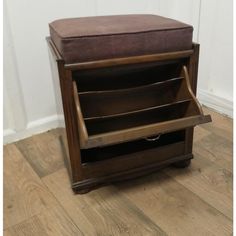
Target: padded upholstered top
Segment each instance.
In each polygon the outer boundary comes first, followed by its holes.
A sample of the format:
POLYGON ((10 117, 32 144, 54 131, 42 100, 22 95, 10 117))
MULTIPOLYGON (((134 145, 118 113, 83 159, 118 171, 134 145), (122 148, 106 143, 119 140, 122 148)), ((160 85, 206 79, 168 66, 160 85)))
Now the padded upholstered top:
POLYGON ((51 38, 66 63, 72 63, 112 58, 116 58, 150 54, 184 50, 190 49, 192 46, 192 26, 167 18, 155 15, 118 15, 116 16, 103 16, 63 19, 57 20, 49 24, 51 38))

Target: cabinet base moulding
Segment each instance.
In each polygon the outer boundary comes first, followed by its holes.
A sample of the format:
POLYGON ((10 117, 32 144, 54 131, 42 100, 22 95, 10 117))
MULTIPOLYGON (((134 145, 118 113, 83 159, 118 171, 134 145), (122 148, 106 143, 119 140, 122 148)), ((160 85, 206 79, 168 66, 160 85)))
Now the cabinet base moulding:
POLYGON ((74 192, 80 194, 84 194, 90 192, 90 191, 98 188, 104 186, 114 183, 132 179, 139 177, 140 177, 154 173, 159 170, 172 164, 177 164, 178 162, 187 161, 188 161, 194 158, 192 154, 187 154, 189 155, 184 155, 175 157, 167 160, 147 165, 141 167, 128 170, 113 174, 106 176, 94 178, 86 179, 72 184, 72 188, 74 192))

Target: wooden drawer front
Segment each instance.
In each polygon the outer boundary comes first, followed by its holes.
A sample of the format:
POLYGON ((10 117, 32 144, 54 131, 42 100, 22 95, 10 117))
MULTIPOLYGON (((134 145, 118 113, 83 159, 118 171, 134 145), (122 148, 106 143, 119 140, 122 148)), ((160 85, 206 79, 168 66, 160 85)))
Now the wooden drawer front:
POLYGON ((121 172, 124 171, 141 167, 159 162, 167 161, 172 158, 179 156, 184 155, 184 151, 185 143, 183 142, 178 142, 173 144, 145 150, 128 154, 105 160, 97 162, 91 163, 87 163, 82 165, 83 176, 86 178, 91 178, 100 177, 121 172))

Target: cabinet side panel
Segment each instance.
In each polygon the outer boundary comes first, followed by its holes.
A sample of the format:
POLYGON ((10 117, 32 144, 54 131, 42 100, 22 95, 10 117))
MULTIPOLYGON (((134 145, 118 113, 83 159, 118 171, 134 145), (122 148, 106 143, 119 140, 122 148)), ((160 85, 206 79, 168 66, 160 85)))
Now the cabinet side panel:
MULTIPOLYGON (((193 93, 196 95, 197 87, 198 68, 199 60, 199 51, 200 45, 195 43, 193 45, 193 53, 190 57, 187 66, 188 68, 190 81, 193 93)), ((189 128, 187 129, 186 130, 186 136, 185 149, 185 154, 192 153, 193 142, 193 138, 194 128, 189 128)))
POLYGON ((69 171, 71 176, 72 184, 82 179, 81 161, 80 152, 79 138, 77 122, 76 117, 75 106, 72 95, 73 91, 72 76, 71 71, 67 70, 65 70, 64 65, 64 61, 57 61, 58 69, 60 84, 62 100, 64 113, 66 130, 69 155, 68 163, 69 171))

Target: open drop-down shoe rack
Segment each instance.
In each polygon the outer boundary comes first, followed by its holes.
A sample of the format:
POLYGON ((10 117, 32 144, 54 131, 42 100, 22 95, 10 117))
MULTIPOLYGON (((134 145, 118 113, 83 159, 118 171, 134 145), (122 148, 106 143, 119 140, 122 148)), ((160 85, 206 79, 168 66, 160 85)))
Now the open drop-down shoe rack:
MULTIPOLYGON (((158 75, 158 68, 149 79, 144 73, 145 80, 137 82, 135 75, 131 75, 128 82, 122 78, 115 78, 113 84, 110 80, 111 85, 102 86, 106 81, 101 82, 97 78, 97 83, 102 83, 96 88, 90 85, 90 80, 81 76, 82 84, 80 90, 80 78, 73 82, 74 98, 76 107, 80 139, 80 146, 84 149, 110 145, 152 136, 160 136, 167 133, 188 127, 192 127, 198 124, 205 123, 210 120, 210 116, 204 116, 202 109, 200 105, 192 91, 189 79, 188 71, 186 66, 182 66, 181 70, 178 74, 178 68, 174 68, 177 72, 176 74, 167 70, 171 68, 172 64, 169 68, 167 67, 164 75, 158 75)), ((149 138, 150 141, 155 139, 149 138)), ((113 78, 106 78, 111 80, 113 78)))

